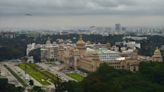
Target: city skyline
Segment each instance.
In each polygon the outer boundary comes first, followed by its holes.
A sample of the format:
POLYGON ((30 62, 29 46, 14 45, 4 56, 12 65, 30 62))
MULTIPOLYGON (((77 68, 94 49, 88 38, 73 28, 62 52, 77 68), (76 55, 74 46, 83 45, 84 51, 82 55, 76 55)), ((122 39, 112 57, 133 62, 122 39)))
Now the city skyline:
POLYGON ((162 0, 108 0, 68 0, 27 0, 29 1, 23 0, 0 0, 0 28, 45 28, 43 29, 49 28, 62 27, 83 26, 112 26, 117 23, 124 24, 122 25, 129 26, 163 26, 164 20, 163 5, 164 1, 162 0))

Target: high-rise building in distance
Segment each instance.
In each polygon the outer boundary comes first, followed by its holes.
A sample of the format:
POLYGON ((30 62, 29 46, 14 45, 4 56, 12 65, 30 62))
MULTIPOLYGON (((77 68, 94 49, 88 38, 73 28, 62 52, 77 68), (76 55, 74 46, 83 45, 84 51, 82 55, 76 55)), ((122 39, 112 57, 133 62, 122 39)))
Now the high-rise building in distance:
POLYGON ((115 24, 115 31, 121 31, 121 24, 115 24))

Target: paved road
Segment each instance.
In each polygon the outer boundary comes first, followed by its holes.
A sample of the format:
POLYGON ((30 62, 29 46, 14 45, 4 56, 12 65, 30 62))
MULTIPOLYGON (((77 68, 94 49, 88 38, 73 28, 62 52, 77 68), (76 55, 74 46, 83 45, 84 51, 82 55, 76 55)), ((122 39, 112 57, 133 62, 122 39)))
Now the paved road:
POLYGON ((22 83, 18 83, 20 82, 7 70, 3 65, 5 64, 2 62, 0 64, 1 76, 8 79, 9 83, 16 85, 14 86, 24 86, 20 84, 22 83))
POLYGON ((19 78, 21 78, 28 83, 27 78, 28 76, 28 78, 33 80, 34 81, 34 85, 39 86, 40 86, 46 89, 46 92, 51 92, 47 90, 51 90, 53 88, 54 90, 54 85, 53 84, 46 86, 43 85, 36 80, 32 77, 29 75, 27 73, 25 77, 25 73, 24 70, 23 70, 17 66, 15 66, 19 63, 15 62, 2 62, 4 63, 0 63, 0 69, 2 73, 1 74, 6 76, 3 76, 9 79, 9 83, 10 81, 11 83, 16 85, 17 86, 22 86, 20 82, 19 84, 19 80, 18 82, 17 79, 2 65, 5 64, 9 67, 19 76, 21 77, 19 78))
POLYGON ((21 69, 17 66, 15 65, 18 63, 13 62, 15 63, 11 62, 8 62, 7 64, 16 74, 17 72, 17 76, 18 75, 25 81, 26 81, 27 84, 29 84, 28 80, 31 79, 34 81, 34 85, 38 86, 42 86, 42 84, 40 83, 32 77, 30 75, 26 74, 25 74, 24 70, 21 69))

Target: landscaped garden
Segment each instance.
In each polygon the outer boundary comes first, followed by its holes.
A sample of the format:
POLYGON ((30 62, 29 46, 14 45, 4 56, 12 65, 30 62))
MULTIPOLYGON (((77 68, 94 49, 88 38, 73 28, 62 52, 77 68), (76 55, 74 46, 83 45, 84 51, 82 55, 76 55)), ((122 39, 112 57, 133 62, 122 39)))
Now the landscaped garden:
POLYGON ((56 79, 57 76, 47 71, 39 66, 35 64, 28 64, 29 66, 38 71, 50 79, 50 80, 53 84, 55 82, 57 78, 56 79))
POLYGON ((78 81, 79 82, 83 80, 85 78, 83 76, 77 73, 67 73, 66 75, 78 81))
POLYGON ((30 66, 30 64, 19 64, 18 66, 25 71, 31 76, 43 85, 50 85, 49 79, 50 78, 46 76, 39 71, 41 70, 37 70, 30 66))

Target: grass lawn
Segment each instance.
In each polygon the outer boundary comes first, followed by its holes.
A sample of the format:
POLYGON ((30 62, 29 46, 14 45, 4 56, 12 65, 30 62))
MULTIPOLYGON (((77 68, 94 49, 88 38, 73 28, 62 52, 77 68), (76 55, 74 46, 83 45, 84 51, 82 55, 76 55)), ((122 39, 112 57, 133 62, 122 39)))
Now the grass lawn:
POLYGON ((81 81, 85 78, 84 77, 77 73, 70 73, 66 74, 66 75, 80 82, 81 81))
POLYGON ((49 78, 43 74, 41 72, 34 69, 29 65, 27 64, 19 64, 18 66, 25 71, 25 69, 27 73, 39 82, 43 85, 50 85, 49 81, 48 80, 49 78))
POLYGON ((34 69, 37 70, 44 75, 49 78, 52 83, 54 83, 55 82, 57 78, 55 77, 57 76, 43 69, 39 66, 35 64, 27 64, 30 66, 34 69))

